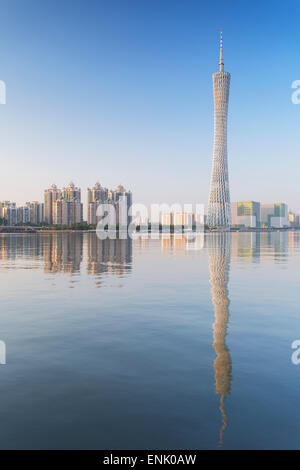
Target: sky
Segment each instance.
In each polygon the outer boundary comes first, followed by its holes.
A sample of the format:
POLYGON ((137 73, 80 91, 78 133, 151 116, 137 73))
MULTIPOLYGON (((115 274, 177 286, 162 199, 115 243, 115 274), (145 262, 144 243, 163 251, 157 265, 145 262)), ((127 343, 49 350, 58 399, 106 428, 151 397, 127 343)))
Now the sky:
POLYGON ((43 191, 55 182, 60 188, 72 181, 82 188, 83 202, 86 198, 85 190, 99 180, 103 186, 114 188, 121 183, 133 192, 133 201, 139 203, 207 203, 212 159, 213 133, 213 111, 212 74, 218 67, 220 27, 223 31, 225 70, 231 73, 228 127, 228 151, 231 200, 254 200, 264 202, 287 202, 292 210, 300 210, 300 163, 299 140, 300 106, 292 103, 292 82, 300 79, 300 1, 265 1, 132 0, 0 0, 0 78, 7 86, 6 105, 0 105, 0 200, 11 200, 21 204, 31 200, 43 200, 43 191))

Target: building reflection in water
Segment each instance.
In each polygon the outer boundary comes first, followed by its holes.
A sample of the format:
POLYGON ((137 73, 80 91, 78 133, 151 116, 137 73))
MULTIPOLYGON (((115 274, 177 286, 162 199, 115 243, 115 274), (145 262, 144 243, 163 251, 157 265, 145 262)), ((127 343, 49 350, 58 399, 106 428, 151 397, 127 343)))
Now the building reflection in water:
POLYGON ((132 270, 132 241, 130 238, 124 239, 112 239, 100 240, 95 234, 91 234, 88 238, 87 272, 90 275, 95 275, 97 281, 95 286, 100 287, 102 283, 101 280, 102 274, 106 273, 113 274, 119 277, 121 277, 132 270))
POLYGON ((264 262, 262 263, 284 262, 288 259, 289 253, 294 245, 298 249, 299 232, 292 232, 282 231, 280 232, 248 232, 232 233, 232 258, 236 259, 240 262, 251 263, 255 263, 264 262))
POLYGON ((55 233, 47 235, 45 242, 44 253, 44 271, 47 273, 55 273, 60 272, 72 274, 79 273, 82 268, 82 262, 86 259, 86 271, 88 275, 95 276, 97 288, 101 285, 100 279, 102 274, 107 273, 121 276, 131 270, 132 258, 132 239, 111 239, 99 240, 95 232, 87 234, 79 233, 55 233))
POLYGON ((72 274, 80 272, 80 266, 82 261, 83 251, 83 233, 70 233, 54 232, 56 233, 49 234, 45 240, 44 253, 44 269, 45 273, 55 273, 60 272, 72 274))
POLYGON ((161 247, 162 251, 173 251, 184 250, 189 251, 198 250, 202 250, 204 246, 204 232, 199 232, 197 233, 193 232, 189 233, 182 234, 184 233, 177 233, 171 234, 163 233, 161 236, 161 247))
POLYGON ((230 353, 226 343, 226 338, 229 315, 229 301, 228 285, 230 265, 231 249, 231 233, 215 233, 207 235, 207 242, 209 261, 210 280, 215 319, 213 326, 213 346, 217 356, 214 362, 216 392, 220 400, 220 409, 222 416, 222 425, 220 430, 219 445, 222 445, 223 439, 223 433, 227 425, 227 416, 225 408, 225 397, 230 393, 232 374, 232 363, 230 353))
POLYGON ((15 260, 19 257, 26 258, 31 260, 35 260, 43 255, 43 246, 40 238, 38 234, 8 234, 0 234, 0 260, 15 260))
POLYGON ((242 232, 240 233, 231 233, 232 241, 232 245, 231 254, 233 259, 238 258, 240 262, 251 263, 257 263, 260 261, 261 245, 261 232, 242 232))
POLYGON ((48 274, 63 273, 71 275, 78 274, 84 269, 88 275, 94 276, 97 280, 97 287, 102 283, 99 280, 102 274, 106 273, 115 275, 121 277, 132 270, 132 241, 130 238, 126 239, 113 239, 99 240, 95 232, 88 233, 72 232, 54 232, 50 233, 22 234, 6 234, 0 235, 0 261, 12 261, 28 259, 31 263, 34 259, 40 264, 30 265, 31 269, 40 267, 41 262, 44 266, 44 272, 48 274))

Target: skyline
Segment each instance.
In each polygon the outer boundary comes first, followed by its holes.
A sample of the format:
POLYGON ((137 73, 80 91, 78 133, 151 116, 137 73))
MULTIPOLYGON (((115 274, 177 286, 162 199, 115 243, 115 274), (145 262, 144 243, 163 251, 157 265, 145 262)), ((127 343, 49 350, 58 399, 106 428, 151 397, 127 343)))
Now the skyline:
MULTIPOLYGON (((103 205, 101 213, 113 210, 111 205, 114 207, 117 225, 120 217, 124 216, 123 209, 119 209, 119 202, 125 197, 127 220, 127 226, 137 217, 137 225, 143 224, 146 220, 155 225, 159 220, 162 226, 183 226, 187 229, 198 222, 207 217, 207 224, 212 230, 216 227, 209 223, 209 213, 205 212, 204 205, 182 204, 151 204, 150 208, 132 201, 132 192, 120 185, 114 190, 103 186, 98 182, 91 188, 86 188, 86 204, 80 188, 71 181, 67 187, 59 188, 55 184, 44 190, 44 197, 42 201, 28 201, 23 205, 19 206, 13 201, 0 201, 0 220, 7 226, 27 224, 40 225, 65 225, 82 224, 93 225, 97 224, 98 208, 103 205)), ((283 202, 274 202, 270 204, 263 201, 238 201, 230 203, 231 226, 234 230, 238 227, 255 228, 299 228, 300 211, 296 213, 283 202)))
POLYGON ((300 107, 291 103, 291 83, 299 77, 299 62, 297 48, 299 33, 296 13, 300 7, 294 2, 289 2, 290 10, 274 1, 272 11, 266 6, 252 5, 247 14, 237 1, 225 6, 217 1, 217 9, 191 0, 187 6, 177 2, 142 4, 132 1, 125 6, 120 2, 87 2, 88 8, 80 1, 72 2, 72 17, 70 13, 71 2, 45 2, 41 5, 31 0, 25 6, 18 2, 4 2, 1 11, 3 19, 0 78, 7 84, 7 104, 0 107, 1 138, 0 155, 2 166, 0 177, 0 200, 12 200, 22 205, 26 200, 39 200, 44 189, 54 182, 59 186, 72 179, 85 188, 98 179, 109 187, 115 187, 122 182, 132 190, 136 202, 207 202, 211 160, 211 144, 213 133, 213 113, 211 83, 211 70, 216 68, 218 57, 218 33, 222 26, 226 40, 226 65, 233 75, 229 116, 229 165, 232 200, 285 201, 292 210, 300 210, 297 194, 300 169, 297 144, 300 107))

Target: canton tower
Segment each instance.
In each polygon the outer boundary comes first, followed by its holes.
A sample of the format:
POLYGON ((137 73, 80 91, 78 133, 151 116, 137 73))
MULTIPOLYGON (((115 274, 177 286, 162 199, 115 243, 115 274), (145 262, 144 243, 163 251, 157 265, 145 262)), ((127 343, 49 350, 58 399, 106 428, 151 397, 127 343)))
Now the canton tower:
POLYGON ((229 228, 231 225, 231 213, 227 154, 227 121, 230 77, 230 73, 224 71, 222 31, 221 32, 219 71, 213 73, 214 112, 214 136, 213 157, 208 210, 208 226, 215 227, 229 228))

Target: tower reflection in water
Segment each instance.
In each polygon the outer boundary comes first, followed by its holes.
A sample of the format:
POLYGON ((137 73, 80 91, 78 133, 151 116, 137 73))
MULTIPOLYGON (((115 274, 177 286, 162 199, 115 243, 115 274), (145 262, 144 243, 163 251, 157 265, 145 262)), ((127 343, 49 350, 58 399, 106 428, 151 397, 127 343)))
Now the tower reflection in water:
POLYGON ((215 319, 213 326, 213 346, 217 356, 214 362, 216 392, 220 399, 220 409, 222 416, 222 425, 220 430, 219 445, 221 446, 223 442, 223 433, 227 425, 227 416, 225 408, 225 397, 230 393, 232 374, 232 363, 230 353, 226 343, 226 338, 229 315, 229 306, 230 302, 229 298, 228 287, 231 251, 231 234, 224 232, 211 234, 207 235, 207 242, 209 261, 210 280, 215 319))
POLYGON ((162 250, 185 250, 196 249, 200 250, 205 246, 208 252, 211 290, 214 309, 213 338, 213 347, 217 356, 214 362, 215 382, 216 392, 219 397, 222 420, 219 439, 219 447, 223 442, 223 434, 227 424, 227 416, 225 408, 225 402, 226 396, 230 393, 231 383, 232 362, 229 350, 226 344, 226 338, 229 315, 229 296, 228 287, 231 253, 232 234, 228 232, 218 232, 206 234, 202 233, 196 235, 195 241, 189 242, 184 235, 162 235, 161 242, 162 250))

